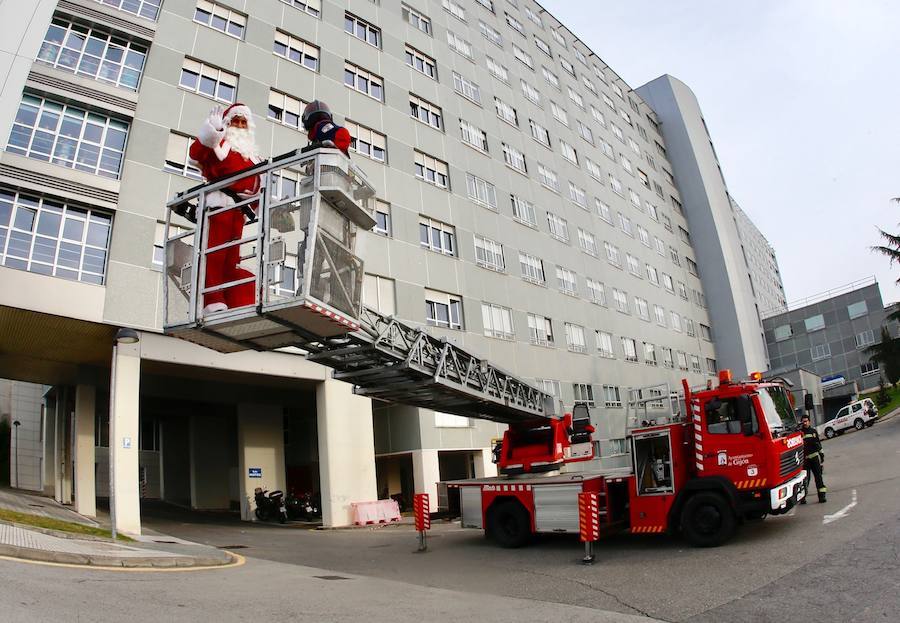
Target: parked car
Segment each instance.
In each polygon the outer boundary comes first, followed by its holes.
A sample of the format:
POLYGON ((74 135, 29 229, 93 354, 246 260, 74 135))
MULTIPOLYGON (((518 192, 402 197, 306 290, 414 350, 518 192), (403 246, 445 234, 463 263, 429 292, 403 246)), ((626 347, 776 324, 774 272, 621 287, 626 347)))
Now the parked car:
POLYGON ((878 417, 878 412, 877 408, 871 399, 867 398, 850 403, 839 410, 835 418, 817 426, 818 433, 829 439, 851 428, 861 430, 867 426, 872 426, 878 417))

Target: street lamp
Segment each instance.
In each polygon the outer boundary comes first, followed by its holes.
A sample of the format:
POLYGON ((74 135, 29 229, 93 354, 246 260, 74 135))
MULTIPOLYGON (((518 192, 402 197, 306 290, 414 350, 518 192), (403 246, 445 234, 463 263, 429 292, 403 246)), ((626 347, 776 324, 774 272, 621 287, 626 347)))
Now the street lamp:
POLYGON ((15 474, 16 488, 19 489, 19 475, 18 446, 18 429, 21 423, 18 419, 13 422, 14 428, 15 457, 15 474))
POLYGON ((111 536, 114 541, 117 537, 117 526, 115 508, 115 502, 114 457, 116 453, 115 418, 116 367, 118 345, 134 344, 140 341, 140 334, 135 330, 128 327, 121 327, 116 333, 113 345, 113 351, 111 367, 109 415, 109 478, 109 497, 111 532, 111 536))

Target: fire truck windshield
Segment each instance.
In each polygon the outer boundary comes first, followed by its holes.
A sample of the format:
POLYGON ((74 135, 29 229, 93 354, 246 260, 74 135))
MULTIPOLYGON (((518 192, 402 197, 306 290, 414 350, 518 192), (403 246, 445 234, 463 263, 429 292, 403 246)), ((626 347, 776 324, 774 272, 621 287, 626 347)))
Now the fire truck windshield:
POLYGON ((797 421, 785 390, 781 387, 766 387, 758 390, 757 394, 769 427, 774 437, 778 437, 797 428, 797 421))

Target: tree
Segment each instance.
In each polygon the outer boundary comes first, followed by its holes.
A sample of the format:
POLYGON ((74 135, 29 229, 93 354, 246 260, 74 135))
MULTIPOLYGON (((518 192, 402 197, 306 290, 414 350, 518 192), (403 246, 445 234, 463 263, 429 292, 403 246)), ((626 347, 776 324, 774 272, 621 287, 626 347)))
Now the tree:
POLYGON ((900 338, 892 338, 889 330, 887 326, 882 326, 881 331, 881 342, 868 347, 864 352, 870 356, 870 360, 880 363, 884 368, 889 382, 893 385, 900 379, 900 338))
POLYGON ((879 380, 879 390, 876 396, 875 401, 878 407, 883 407, 887 405, 890 401, 891 397, 887 390, 884 380, 884 377, 880 375, 879 380))
MULTIPOLYGON (((879 253, 887 257, 891 266, 895 262, 900 263, 900 234, 892 234, 879 228, 878 230, 884 244, 871 247, 873 252, 879 253)), ((887 319, 900 321, 900 306, 895 311, 888 315, 887 319)), ((896 197, 891 200, 900 204, 900 197, 896 197)), ((895 281, 900 285, 900 277, 895 281)))

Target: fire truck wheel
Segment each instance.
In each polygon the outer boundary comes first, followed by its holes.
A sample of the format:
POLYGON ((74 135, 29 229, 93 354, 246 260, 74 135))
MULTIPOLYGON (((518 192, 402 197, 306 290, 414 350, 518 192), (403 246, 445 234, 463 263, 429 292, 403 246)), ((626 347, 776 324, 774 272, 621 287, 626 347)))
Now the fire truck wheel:
POLYGON ((496 543, 505 548, 517 548, 526 544, 531 536, 530 519, 527 511, 518 502, 511 500, 495 502, 491 507, 487 515, 488 533, 496 543))
POLYGON ((734 513, 724 498, 715 492, 702 491, 695 494, 686 502, 682 513, 681 524, 682 530, 686 538, 693 546, 702 547, 712 547, 719 546, 730 538, 735 530, 736 522, 734 513))
POLYGON ((835 436, 835 430, 829 427, 824 430, 826 438, 831 439, 835 436))
POLYGON ((854 422, 854 427, 857 431, 862 430, 865 426, 865 424, 862 419, 856 419, 854 422))

